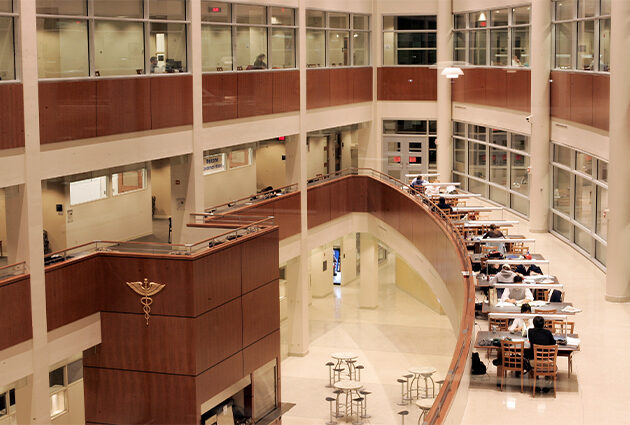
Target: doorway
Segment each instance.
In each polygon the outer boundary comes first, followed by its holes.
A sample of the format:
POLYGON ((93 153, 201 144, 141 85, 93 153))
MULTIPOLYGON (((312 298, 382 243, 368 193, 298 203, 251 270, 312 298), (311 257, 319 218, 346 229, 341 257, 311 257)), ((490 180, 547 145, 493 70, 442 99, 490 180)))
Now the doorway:
POLYGON ((406 175, 411 174, 428 173, 429 168, 428 143, 428 139, 416 136, 400 135, 388 135, 384 137, 384 156, 387 162, 386 167, 387 174, 403 182, 407 181, 406 175))

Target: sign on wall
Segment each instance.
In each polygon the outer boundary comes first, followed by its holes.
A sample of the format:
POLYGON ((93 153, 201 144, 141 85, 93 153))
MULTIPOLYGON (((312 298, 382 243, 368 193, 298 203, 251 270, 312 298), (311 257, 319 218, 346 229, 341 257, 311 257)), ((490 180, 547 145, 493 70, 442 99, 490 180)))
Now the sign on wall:
POLYGON ((219 154, 205 155, 204 160, 203 174, 206 175, 223 171, 227 170, 226 169, 225 153, 220 153, 219 154))

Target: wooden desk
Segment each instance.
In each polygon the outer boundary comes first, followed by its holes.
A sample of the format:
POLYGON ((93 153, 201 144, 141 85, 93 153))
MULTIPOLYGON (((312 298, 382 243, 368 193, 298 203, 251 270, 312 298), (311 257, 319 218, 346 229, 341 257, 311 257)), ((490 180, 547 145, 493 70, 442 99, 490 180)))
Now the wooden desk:
MULTIPOLYGON (((477 277, 475 288, 485 288, 494 287, 494 284, 490 283, 492 276, 489 277, 485 274, 483 278, 477 277)), ((531 285, 531 288, 536 289, 546 289, 545 285, 549 286, 554 285, 560 285, 560 284, 556 276, 553 276, 553 282, 550 284, 540 284, 536 283, 531 285)), ((529 278, 525 275, 525 279, 529 278)), ((556 290, 558 288, 552 287, 556 290)), ((505 285, 510 285, 509 283, 505 285)), ((526 283, 528 282, 523 282, 526 283)))
MULTIPOLYGON (((525 340, 525 348, 529 348, 530 344, 526 337, 522 337, 520 333, 514 334, 507 331, 478 331, 475 341, 474 349, 485 349, 500 348, 492 345, 480 345, 480 341, 485 340, 489 340, 491 341, 496 338, 500 339, 504 339, 508 337, 514 340, 525 340)), ((558 352, 571 352, 580 351, 580 345, 558 345, 558 352)), ((578 334, 570 334, 568 337, 579 338, 578 334)))
MULTIPOLYGON (((511 313, 520 314, 520 306, 504 306, 500 307, 496 306, 492 306, 488 303, 483 303, 482 308, 482 313, 511 313)), ((555 309, 559 315, 573 315, 576 313, 561 312, 562 309, 567 306, 573 306, 573 303, 561 303, 554 302, 548 303, 542 307, 532 307, 532 313, 535 314, 537 309, 541 309, 546 310, 555 309)))
POLYGON ((455 206, 457 207, 452 207, 452 211, 458 213, 482 212, 502 211, 504 207, 494 207, 490 206, 486 207, 480 206, 455 206))

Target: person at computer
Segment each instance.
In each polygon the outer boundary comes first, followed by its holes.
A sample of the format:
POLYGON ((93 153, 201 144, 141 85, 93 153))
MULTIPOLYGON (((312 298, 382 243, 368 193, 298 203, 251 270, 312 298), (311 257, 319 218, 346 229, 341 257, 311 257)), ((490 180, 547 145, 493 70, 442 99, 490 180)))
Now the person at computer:
POLYGON ((264 54, 259 54, 253 64, 253 69, 267 69, 267 65, 265 61, 266 57, 266 55, 264 54))
MULTIPOLYGON (((501 301, 504 302, 516 303, 516 302, 524 300, 533 301, 534 299, 532 292, 529 288, 513 287, 515 288, 505 288, 501 296, 501 301)), ((522 277, 518 274, 514 276, 512 283, 522 283, 522 277)))
MULTIPOLYGON (((533 328, 533 323, 531 318, 526 319, 520 318, 516 318, 508 328, 509 332, 514 333, 521 333, 522 336, 526 336, 529 329, 533 328)), ((520 312, 523 314, 531 313, 531 306, 526 303, 522 304, 520 312)))
POLYGON ((157 58, 156 56, 152 56, 150 59, 150 73, 154 73, 159 71, 159 68, 157 58))

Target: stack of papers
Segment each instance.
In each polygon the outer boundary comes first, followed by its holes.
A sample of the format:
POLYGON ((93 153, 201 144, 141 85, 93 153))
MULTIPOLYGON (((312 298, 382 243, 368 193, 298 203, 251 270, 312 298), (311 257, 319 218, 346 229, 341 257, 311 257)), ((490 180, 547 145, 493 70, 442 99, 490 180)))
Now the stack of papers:
POLYGON ((566 306, 560 311, 567 313, 576 313, 581 312, 581 309, 571 306, 566 306))
POLYGON ((531 307, 543 307, 547 305, 547 302, 545 301, 540 300, 530 301, 529 303, 531 307))
POLYGON ((568 337, 567 335, 566 339, 567 341, 567 345, 574 346, 579 346, 581 341, 580 340, 579 338, 568 337))

